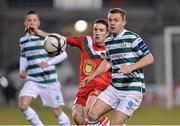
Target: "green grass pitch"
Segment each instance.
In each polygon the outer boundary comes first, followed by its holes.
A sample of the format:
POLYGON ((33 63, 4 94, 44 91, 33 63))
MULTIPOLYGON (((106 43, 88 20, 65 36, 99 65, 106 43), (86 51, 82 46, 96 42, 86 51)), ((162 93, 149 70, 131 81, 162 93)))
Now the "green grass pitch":
MULTIPOLYGON (((141 106, 127 122, 128 125, 180 125, 180 107, 174 107, 173 109, 169 110, 163 107, 151 106, 141 106)), ((25 120, 23 115, 17 107, 12 107, 0 106, 0 125, 27 125, 31 124, 29 122, 25 120)), ((49 108, 42 107, 39 101, 35 101, 32 105, 33 107, 39 115, 41 119, 45 125, 57 125, 57 121, 53 114, 49 108)), ((72 122, 71 110, 66 108, 65 107, 65 111, 71 119, 72 124, 74 124, 73 120, 72 122)), ((108 116, 111 117, 111 114, 113 113, 109 113, 108 116)))

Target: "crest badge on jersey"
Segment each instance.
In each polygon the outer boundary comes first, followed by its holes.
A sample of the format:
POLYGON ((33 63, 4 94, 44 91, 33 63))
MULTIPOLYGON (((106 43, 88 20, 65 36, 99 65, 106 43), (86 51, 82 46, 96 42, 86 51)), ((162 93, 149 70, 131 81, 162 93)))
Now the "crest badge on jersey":
POLYGON ((96 66, 96 63, 92 60, 86 59, 85 61, 84 59, 83 68, 83 72, 87 75, 91 75, 93 73, 96 66))

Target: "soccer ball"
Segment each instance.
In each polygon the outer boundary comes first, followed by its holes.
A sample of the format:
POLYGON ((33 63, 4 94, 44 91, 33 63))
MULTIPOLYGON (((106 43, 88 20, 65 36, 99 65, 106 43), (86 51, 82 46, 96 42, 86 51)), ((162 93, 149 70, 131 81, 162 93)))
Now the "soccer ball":
POLYGON ((46 51, 50 56, 56 56, 60 54, 64 51, 65 51, 66 47, 66 42, 64 37, 59 35, 60 34, 55 33, 48 35, 45 39, 44 48, 46 51))

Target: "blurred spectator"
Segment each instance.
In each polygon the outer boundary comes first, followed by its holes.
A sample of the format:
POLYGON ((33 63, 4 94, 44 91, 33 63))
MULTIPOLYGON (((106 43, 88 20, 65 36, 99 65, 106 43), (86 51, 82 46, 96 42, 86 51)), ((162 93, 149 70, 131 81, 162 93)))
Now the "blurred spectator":
POLYGON ((4 96, 6 104, 9 106, 10 106, 16 103, 17 99, 16 98, 16 94, 17 90, 14 86, 12 81, 8 78, 4 76, 1 76, 0 79, 0 83, 2 91, 2 95, 4 96))
POLYGON ((118 7, 122 7, 126 6, 126 0, 103 0, 103 6, 108 7, 109 6, 118 7))
POLYGON ((75 81, 76 76, 77 77, 75 73, 76 73, 74 70, 73 66, 72 65, 69 60, 65 60, 65 61, 58 65, 57 64, 57 69, 56 70, 58 75, 58 79, 59 79, 62 85, 67 85, 65 86, 70 85, 78 82, 75 81))
POLYGON ((35 8, 39 7, 44 8, 42 7, 47 8, 52 8, 53 2, 53 0, 7 0, 8 6, 11 8, 18 8, 33 7, 37 7, 35 8))

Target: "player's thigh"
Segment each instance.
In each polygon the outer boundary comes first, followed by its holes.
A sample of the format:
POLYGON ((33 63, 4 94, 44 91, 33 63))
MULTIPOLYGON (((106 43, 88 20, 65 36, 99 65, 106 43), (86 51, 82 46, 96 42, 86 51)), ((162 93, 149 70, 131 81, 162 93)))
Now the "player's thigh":
POLYGON ((43 105, 51 108, 57 108, 62 105, 64 105, 64 99, 61 91, 59 86, 57 85, 51 85, 51 87, 45 87, 47 88, 40 87, 40 92, 39 94, 43 103, 43 105))
POLYGON ((97 99, 97 96, 89 96, 87 101, 86 103, 86 107, 87 113, 89 111, 94 103, 97 99))
POLYGON ((103 115, 112 110, 112 107, 108 105, 108 104, 101 100, 102 99, 97 98, 97 99, 92 106, 88 114, 88 117, 91 118, 97 118, 98 119, 103 115))
POLYGON ((39 91, 39 89, 34 82, 30 81, 28 81, 28 83, 27 81, 21 90, 19 96, 19 107, 22 109, 26 109, 30 104, 33 98, 35 99, 38 95, 39 91))
POLYGON ((90 111, 90 114, 89 115, 95 118, 97 118, 98 115, 98 118, 105 114, 106 113, 110 111, 118 106, 117 101, 118 100, 113 97, 115 97, 114 94, 114 90, 112 86, 108 86, 103 92, 101 92, 97 98, 97 99, 93 105, 90 111))
POLYGON ((120 101, 118 107, 115 109, 124 113, 129 117, 131 117, 133 114, 137 109, 140 105, 142 101, 143 95, 141 92, 135 91, 128 91, 130 92, 125 91, 121 91, 118 96, 120 97, 120 101))
POLYGON ((110 123, 112 123, 109 125, 123 125, 125 122, 129 117, 127 116, 128 115, 122 112, 117 110, 113 113, 110 123))
POLYGON ((87 112, 89 111, 94 103, 97 99, 97 98, 101 92, 101 91, 94 90, 96 91, 91 91, 88 97, 86 104, 86 108, 87 112))
POLYGON ((20 109, 24 110, 28 108, 29 105, 30 107, 31 102, 33 98, 34 97, 28 96, 21 96, 19 99, 19 103, 18 104, 20 109))
POLYGON ((21 98, 23 96, 29 96, 35 98, 38 96, 39 92, 39 88, 36 83, 31 81, 27 81, 24 85, 20 92, 19 97, 21 98))
POLYGON ((98 91, 94 90, 96 91, 91 91, 89 95, 87 100, 86 107, 87 111, 89 111, 92 106, 97 99, 97 97, 100 93, 102 91, 98 91))

